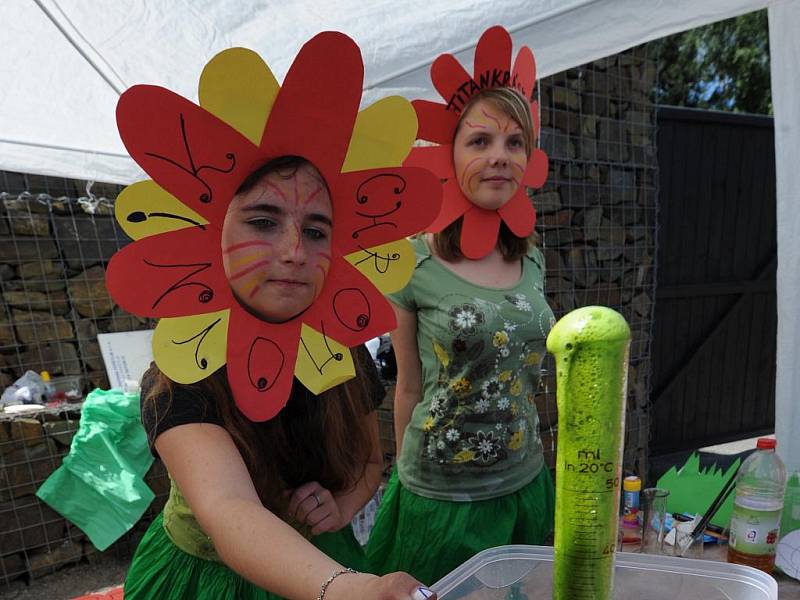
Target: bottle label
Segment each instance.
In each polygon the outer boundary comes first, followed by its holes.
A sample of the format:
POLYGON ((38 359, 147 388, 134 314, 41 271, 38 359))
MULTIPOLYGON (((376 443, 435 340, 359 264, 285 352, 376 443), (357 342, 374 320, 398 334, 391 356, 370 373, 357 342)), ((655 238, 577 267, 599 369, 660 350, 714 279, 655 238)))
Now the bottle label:
POLYGON ((623 523, 632 526, 638 523, 639 501, 639 491, 625 491, 623 494, 623 523))
POLYGON ((730 547, 738 551, 753 555, 766 555, 775 554, 778 538, 781 514, 781 510, 758 510, 735 504, 732 512, 729 541, 730 547))

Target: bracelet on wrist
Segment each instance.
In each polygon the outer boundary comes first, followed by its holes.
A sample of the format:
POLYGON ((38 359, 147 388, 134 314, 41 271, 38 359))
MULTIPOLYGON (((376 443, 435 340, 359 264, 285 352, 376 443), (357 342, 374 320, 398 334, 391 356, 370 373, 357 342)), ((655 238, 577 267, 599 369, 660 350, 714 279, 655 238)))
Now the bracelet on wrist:
POLYGON ((328 587, 335 579, 341 575, 350 573, 351 574, 357 574, 358 572, 353 569, 349 568, 344 569, 336 571, 323 582, 316 600, 324 600, 326 591, 328 587))

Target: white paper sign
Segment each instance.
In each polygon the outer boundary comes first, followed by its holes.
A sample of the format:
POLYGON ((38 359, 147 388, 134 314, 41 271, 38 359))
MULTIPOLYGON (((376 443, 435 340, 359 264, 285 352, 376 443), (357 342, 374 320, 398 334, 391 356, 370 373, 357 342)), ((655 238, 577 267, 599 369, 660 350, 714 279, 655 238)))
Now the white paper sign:
POLYGON ((123 389, 126 380, 134 380, 138 382, 153 360, 152 344, 153 330, 136 331, 102 334, 97 336, 111 388, 118 388, 123 389))

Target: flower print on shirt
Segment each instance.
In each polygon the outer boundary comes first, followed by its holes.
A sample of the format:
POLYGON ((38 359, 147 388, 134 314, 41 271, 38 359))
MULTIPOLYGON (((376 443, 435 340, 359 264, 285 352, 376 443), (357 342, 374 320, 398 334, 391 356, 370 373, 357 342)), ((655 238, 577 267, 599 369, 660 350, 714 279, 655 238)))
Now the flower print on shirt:
POLYGON ((478 327, 484 323, 485 319, 484 313, 480 311, 474 304, 468 303, 452 306, 448 312, 450 317, 449 324, 450 329, 457 334, 470 335, 474 335, 478 327))
POLYGON ((502 386, 497 377, 492 378, 487 380, 482 384, 481 388, 481 392, 482 398, 486 399, 490 399, 497 398, 500 394, 502 390, 502 386))
POLYGON ((441 418, 444 416, 448 403, 448 399, 447 395, 443 390, 439 390, 432 397, 429 410, 430 416, 437 418, 441 418))
POLYGON ((478 400, 475 406, 477 413, 485 413, 489 410, 490 404, 488 400, 484 398, 480 398, 482 399, 478 400))
POLYGON ((499 331, 494 333, 492 343, 497 348, 501 348, 505 347, 508 343, 509 339, 509 334, 505 331, 499 331))
POLYGON ((496 459, 502 447, 502 442, 494 437, 494 432, 491 431, 487 433, 483 431, 478 431, 476 435, 468 439, 470 445, 468 449, 475 452, 477 460, 485 463, 492 459, 496 459))
POLYGON ((506 410, 508 409, 510 405, 510 400, 506 397, 504 397, 499 400, 498 401, 497 405, 499 410, 506 410))
POLYGON ((446 431, 445 436, 448 442, 453 443, 459 440, 461 436, 460 432, 456 428, 451 428, 446 431))
POLYGON ((531 304, 525 295, 519 293, 512 296, 508 295, 505 296, 506 300, 519 310, 527 312, 531 312, 532 308, 531 304))

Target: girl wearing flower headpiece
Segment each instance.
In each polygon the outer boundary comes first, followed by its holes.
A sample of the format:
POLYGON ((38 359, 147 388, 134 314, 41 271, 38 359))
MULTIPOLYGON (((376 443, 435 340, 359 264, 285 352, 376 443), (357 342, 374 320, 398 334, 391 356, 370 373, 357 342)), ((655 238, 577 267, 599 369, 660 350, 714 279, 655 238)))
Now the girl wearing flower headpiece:
POLYGON ((542 544, 553 529, 554 487, 543 457, 534 396, 538 390, 546 337, 555 319, 543 296, 544 264, 542 254, 530 241, 536 215, 524 186, 541 187, 547 172, 547 157, 534 146, 538 128, 536 105, 529 102, 536 74, 532 53, 524 47, 511 70, 511 38, 505 30, 497 26, 484 33, 476 48, 474 76, 469 76, 451 54, 438 57, 432 68, 432 80, 447 104, 414 101, 420 123, 419 137, 440 145, 414 149, 407 163, 429 166, 444 182, 444 207, 428 233, 415 239, 416 269, 408 286, 391 296, 399 323, 392 335, 398 369, 395 397, 395 423, 398 463, 384 496, 368 546, 368 557, 377 573, 404 570, 430 585, 481 550, 504 544, 542 544))
POLYGON ((170 500, 142 539, 127 575, 125 599, 226 598, 409 599, 420 592, 418 582, 403 572, 380 577, 360 572, 364 556, 348 525, 356 512, 373 496, 382 470, 374 408, 384 396, 371 363, 362 349, 352 358, 350 350, 394 327, 394 313, 382 293, 398 289, 413 266, 413 250, 404 238, 429 224, 438 210, 439 183, 429 171, 401 166, 413 141, 417 123, 411 104, 401 98, 386 98, 359 112, 364 66, 356 43, 339 32, 321 32, 304 45, 280 86, 259 55, 239 47, 221 52, 206 65, 199 83, 199 105, 157 86, 137 85, 123 93, 116 109, 120 135, 130 154, 153 179, 132 184, 117 198, 116 218, 134 242, 121 249, 107 266, 106 285, 117 303, 130 313, 160 319, 153 335, 154 366, 142 383, 142 418, 152 449, 164 462, 171 480, 170 500))
MULTIPOLYGON (((289 598, 409 598, 419 584, 401 572, 382 578, 355 572, 365 570, 363 552, 348 524, 376 490, 382 471, 375 409, 385 393, 370 356, 362 346, 355 358, 357 377, 316 396, 295 380, 286 407, 273 420, 252 422, 237 409, 224 368, 195 385, 176 384, 153 365, 142 381, 142 417, 152 450, 164 461, 173 483, 166 507, 149 528, 128 571, 125 598, 261 599, 278 598, 265 588, 289 598), (296 566, 296 572, 265 568, 265 562, 276 562, 279 556, 283 564, 296 566), (319 551, 298 535, 298 531, 312 541, 319 551)), ((233 292, 246 310, 268 321, 283 322, 308 308, 318 294, 331 244, 331 201, 324 182, 315 167, 301 158, 289 157, 272 161, 247 178, 235 195, 221 232, 224 246, 269 244, 270 268, 255 270, 259 294, 245 293, 254 285, 235 276, 242 257, 230 252, 224 262, 233 292)))

